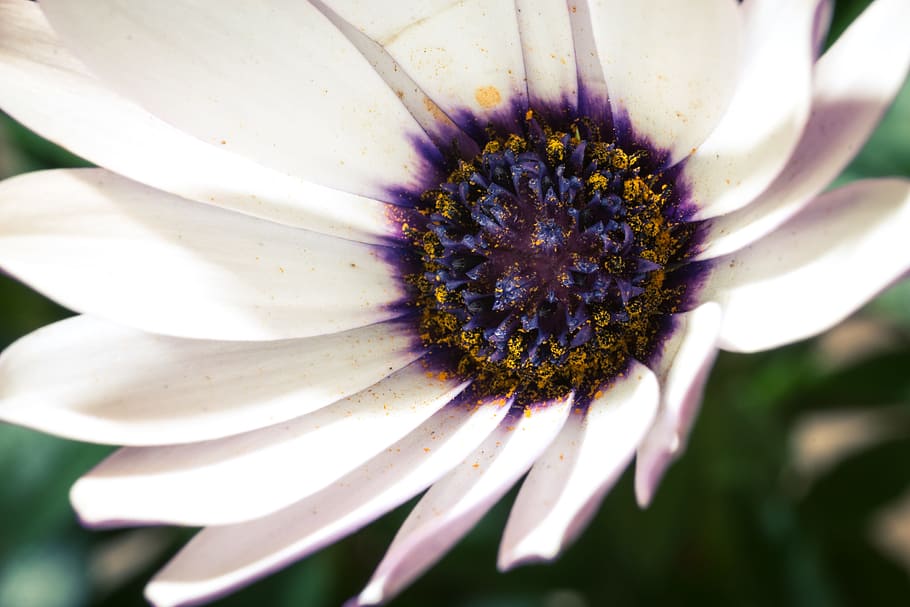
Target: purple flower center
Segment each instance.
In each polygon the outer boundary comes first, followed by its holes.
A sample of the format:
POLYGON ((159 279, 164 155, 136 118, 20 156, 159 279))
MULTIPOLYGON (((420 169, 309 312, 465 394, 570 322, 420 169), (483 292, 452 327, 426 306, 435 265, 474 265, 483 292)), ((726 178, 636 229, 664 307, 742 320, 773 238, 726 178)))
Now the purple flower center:
POLYGON ((659 169, 659 160, 646 146, 621 146, 600 136, 600 128, 588 119, 576 119, 561 129, 542 122, 529 111, 522 133, 498 134, 491 129, 481 153, 471 160, 460 160, 444 182, 421 195, 421 226, 407 225, 405 232, 420 260, 421 270, 409 276, 420 315, 420 332, 425 346, 446 352, 457 372, 474 378, 475 388, 490 394, 517 394, 522 401, 562 396, 572 390, 591 393, 623 371, 631 358, 646 358, 652 353, 670 314, 677 310, 685 293, 685 284, 671 279, 675 269, 689 256, 695 230, 682 216, 673 179, 659 169))

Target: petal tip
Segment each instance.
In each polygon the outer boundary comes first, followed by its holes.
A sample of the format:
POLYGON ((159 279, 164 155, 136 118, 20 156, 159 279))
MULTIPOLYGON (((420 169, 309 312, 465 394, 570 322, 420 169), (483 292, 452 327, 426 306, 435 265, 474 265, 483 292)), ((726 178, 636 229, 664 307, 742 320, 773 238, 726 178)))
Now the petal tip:
POLYGON ((94 530, 112 529, 124 526, 139 524, 136 522, 130 522, 118 518, 105 510, 104 505, 104 500, 99 498, 91 480, 84 477, 77 480, 70 489, 69 498, 72 507, 81 526, 94 530))
POLYGON ((386 598, 385 585, 382 580, 374 580, 369 582, 359 595, 350 599, 344 603, 343 607, 365 607, 383 604, 386 598))
POLYGON ((78 479, 69 490, 69 501, 77 516, 80 523, 84 526, 91 527, 101 522, 92 515, 91 499, 90 496, 91 491, 86 489, 86 481, 83 479, 78 479))
POLYGON ((547 529, 542 520, 542 526, 531 530, 528 534, 521 538, 511 538, 508 527, 500 547, 497 565, 498 570, 504 573, 517 567, 526 565, 551 562, 556 559, 562 549, 565 539, 564 530, 547 529))
POLYGON ((634 484, 635 497, 638 505, 642 510, 649 507, 655 495, 657 486, 669 460, 669 454, 665 451, 648 454, 640 453, 636 461, 634 484))
POLYGON ((653 498, 653 494, 650 488, 646 488, 636 483, 635 491, 636 501, 640 509, 648 509, 653 498))
POLYGON ((521 566, 542 563, 546 563, 554 560, 557 552, 547 549, 540 549, 540 547, 525 547, 519 546, 509 551, 501 553, 497 562, 497 568, 499 572, 504 573, 521 566))
POLYGON ((154 607, 177 607, 181 604, 181 600, 176 596, 174 584, 166 582, 156 581, 151 581, 146 587, 144 591, 144 595, 147 601, 154 607))

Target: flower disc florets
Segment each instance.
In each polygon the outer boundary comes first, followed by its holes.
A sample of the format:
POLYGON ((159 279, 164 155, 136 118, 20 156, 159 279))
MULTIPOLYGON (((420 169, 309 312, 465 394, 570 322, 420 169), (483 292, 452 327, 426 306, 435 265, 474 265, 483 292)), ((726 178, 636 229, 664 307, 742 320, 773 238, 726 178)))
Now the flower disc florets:
POLYGON ((475 389, 488 394, 515 394, 521 403, 565 395, 572 390, 587 395, 623 371, 631 358, 646 358, 653 351, 668 317, 679 306, 686 287, 667 276, 689 253, 694 230, 680 214, 674 181, 661 172, 654 154, 643 146, 622 147, 602 137, 592 121, 576 118, 563 130, 553 128, 528 112, 522 133, 498 134, 491 129, 481 154, 468 161, 460 160, 445 182, 422 194, 422 226, 405 225, 405 233, 416 249, 422 268, 407 279, 416 288, 422 338, 426 346, 444 349, 454 360, 455 372, 473 378, 475 389))

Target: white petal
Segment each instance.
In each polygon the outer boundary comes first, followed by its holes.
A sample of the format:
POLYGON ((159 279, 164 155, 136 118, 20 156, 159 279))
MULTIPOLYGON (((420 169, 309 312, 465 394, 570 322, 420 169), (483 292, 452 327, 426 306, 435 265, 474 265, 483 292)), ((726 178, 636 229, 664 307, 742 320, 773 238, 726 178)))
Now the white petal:
POLYGON ((594 31, 597 27, 592 21, 588 1, 574 3, 569 6, 569 16, 571 25, 579 93, 578 102, 580 114, 597 120, 604 124, 610 124, 612 119, 609 105, 607 85, 602 64, 597 49, 594 31))
POLYGON ((455 403, 438 412, 419 428, 359 468, 317 494, 265 518, 232 526, 210 527, 201 531, 149 584, 146 595, 156 607, 168 607, 208 600, 234 590, 294 561, 303 558, 353 532, 421 492, 465 458, 493 431, 509 409, 507 401, 484 402, 474 409, 455 403))
POLYGON ((643 507, 649 504, 665 471, 672 460, 681 455, 699 409, 705 382, 717 353, 717 343, 721 320, 721 307, 712 301, 703 305, 690 312, 676 315, 674 332, 665 345, 656 365, 656 372, 661 384, 661 402, 657 416, 638 450, 635 473, 635 490, 638 503, 643 507))
POLYGON ((152 332, 185 337, 233 340, 262 340, 299 337, 340 331, 392 318, 401 313, 390 307, 405 295, 399 278, 393 276, 392 250, 344 240, 275 224, 189 201, 132 182, 101 169, 41 171, 0 182, 0 267, 67 307, 152 332))
POLYGON ((0 108, 34 131, 94 163, 145 184, 190 199, 236 210, 247 214, 332 235, 369 242, 396 235, 386 217, 388 205, 297 179, 227 151, 223 146, 210 145, 184 133, 149 114, 146 110, 110 91, 61 45, 47 24, 36 3, 23 0, 0 0, 0 108))
POLYGON ((813 47, 817 58, 824 51, 824 46, 828 36, 834 8, 833 4, 834 0, 819 0, 815 23, 815 27, 813 31, 813 47))
POLYGON ((527 80, 528 92, 532 107, 542 104, 559 107, 567 104, 571 108, 577 108, 578 83, 570 13, 565 0, 516 0, 516 8, 527 80))
POLYGON ((384 602, 396 595, 447 552, 527 470, 560 431, 571 410, 571 398, 565 398, 535 409, 528 415, 507 417, 497 429, 476 451, 445 477, 434 485, 415 507, 399 531, 369 583, 356 600, 357 605, 372 605, 384 602))
POLYGON ((292 421, 237 436, 201 443, 163 447, 138 447, 121 449, 75 483, 70 497, 79 516, 88 524, 159 522, 191 525, 230 524, 268 515, 322 489, 412 431, 464 389, 465 384, 435 376, 419 360, 367 390, 292 421))
POLYGON ((410 323, 389 322, 320 337, 266 342, 223 342, 158 336, 83 316, 72 318, 44 328, 18 341, 0 356, 0 416, 1 420, 77 440, 120 445, 162 445, 215 439, 273 425, 310 412, 363 390, 421 356, 410 323))
POLYGON ((736 3, 730 0, 698 0, 683 2, 676 0, 653 0, 644 5, 626 0, 591 0, 590 5, 594 36, 609 91, 614 117, 626 115, 636 134, 644 136, 659 148, 669 149, 673 160, 682 159, 700 145, 722 117, 729 103, 741 72, 742 19, 736 3))
POLYGON ((383 43, 393 40, 400 34, 414 25, 436 17, 450 8, 451 4, 456 4, 458 0, 423 0, 419 2, 403 2, 389 3, 378 11, 376 3, 371 0, 324 0, 320 2, 344 19, 355 25, 371 38, 383 43))
POLYGON ((417 84, 441 110, 460 126, 470 132, 485 128, 485 123, 475 125, 465 110, 482 121, 504 112, 511 112, 514 106, 527 107, 527 91, 521 43, 514 0, 467 0, 456 2, 445 0, 417 3, 398 2, 384 4, 379 11, 375 3, 364 0, 325 0, 326 4, 346 20, 383 46, 417 84))
POLYGON ((558 437, 531 470, 523 484, 514 504, 500 546, 498 565, 501 570, 507 570, 521 563, 551 560, 582 531, 595 512, 604 495, 608 492, 631 460, 641 440, 651 425, 658 407, 659 389, 657 378, 649 369, 634 360, 629 370, 601 394, 595 397, 584 414, 577 411, 569 419, 558 437))
POLYGON ((335 188, 375 198, 386 196, 390 185, 405 186, 416 183, 426 166, 413 140, 433 149, 422 130, 396 96, 355 47, 308 1, 250 2, 245 0, 144 2, 125 0, 91 0, 75 3, 65 0, 49 0, 39 4, 63 41, 92 71, 157 116, 208 143, 222 146, 268 167, 335 188))
POLYGON ((744 72, 728 110, 714 131, 686 162, 685 173, 693 203, 699 208, 697 218, 708 218, 743 207, 761 193, 781 171, 798 142, 809 115, 812 71, 815 58, 812 38, 819 0, 772 0, 751 3, 753 10, 746 13, 747 44, 745 49, 744 72))
POLYGON ((774 233, 729 256, 717 259, 701 298, 720 302, 725 310, 720 343, 724 349, 749 352, 773 348, 815 335, 835 325, 906 273, 910 267, 910 250, 905 243, 910 227, 910 180, 882 179, 860 181, 824 194, 774 233))
POLYGON ((380 21, 379 27, 389 27, 395 18, 420 19, 420 15, 433 13, 435 2, 412 3, 391 5, 375 11, 375 3, 371 6, 355 0, 353 5, 347 0, 329 0, 323 2, 316 0, 314 4, 351 42, 364 56, 398 97, 419 124, 440 149, 448 148, 454 143, 466 158, 480 153, 479 145, 458 127, 421 88, 383 46, 371 38, 361 29, 341 17, 335 10, 340 8, 349 16, 353 14, 357 23, 366 18, 372 26, 364 29, 371 31, 377 26, 376 21, 380 21))
POLYGON ((731 253, 768 234, 802 209, 835 178, 859 150, 903 84, 910 64, 910 38, 905 29, 910 20, 910 4, 905 0, 876 0, 848 29, 818 62, 814 73, 812 112, 801 140, 787 166, 763 194, 742 210, 717 218, 709 223, 705 248, 697 257, 707 259, 731 253))

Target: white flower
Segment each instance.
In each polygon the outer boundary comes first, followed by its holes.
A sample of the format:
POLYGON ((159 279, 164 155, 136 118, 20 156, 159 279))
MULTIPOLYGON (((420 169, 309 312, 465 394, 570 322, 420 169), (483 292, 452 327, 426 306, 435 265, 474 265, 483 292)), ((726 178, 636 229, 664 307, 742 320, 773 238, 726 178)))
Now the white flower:
MULTIPOLYGON (((361 0, 161 2, 118 0, 0 0, 0 107, 19 121, 103 168, 39 172, 0 182, 0 268, 82 315, 36 331, 10 347, 0 359, 0 419, 79 440, 125 446, 76 483, 71 498, 80 517, 90 526, 163 523, 205 527, 151 583, 147 596, 161 607, 221 596, 350 533, 428 488, 355 605, 386 602, 441 556, 529 469, 504 532, 498 565, 553 559, 583 529, 607 491, 634 456, 637 499, 647 505, 668 463, 682 452, 716 350, 758 351, 816 335, 847 316, 910 269, 910 183, 902 179, 868 180, 822 193, 860 147, 904 80, 910 61, 910 2, 877 0, 823 56, 817 57, 830 7, 826 0, 588 1, 483 0, 370 3, 361 0), (441 154, 456 148, 467 161, 483 147, 487 124, 506 125, 530 142, 522 121, 557 109, 615 129, 617 146, 633 143, 661 160, 683 225, 698 226, 698 235, 658 271, 699 268, 666 318, 667 332, 646 338, 641 352, 589 393, 547 384, 547 403, 522 402, 532 392, 497 393, 486 380, 426 361, 433 342, 417 325, 403 256, 414 262, 413 244, 390 216, 447 179, 441 154)), ((653 275, 653 253, 634 232, 635 277, 606 273, 621 311, 653 275)), ((557 134, 574 147, 584 138, 569 119, 557 134)), ((582 329, 570 324, 547 335, 575 342, 582 329)), ((444 274, 433 256, 415 276, 444 274)), ((606 298, 585 291, 579 297, 604 309, 606 298)), ((563 225, 552 242, 577 236, 563 225)), ((521 320, 538 317, 522 299, 521 320)))

